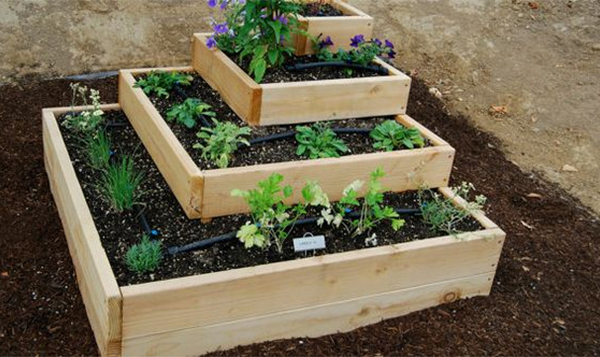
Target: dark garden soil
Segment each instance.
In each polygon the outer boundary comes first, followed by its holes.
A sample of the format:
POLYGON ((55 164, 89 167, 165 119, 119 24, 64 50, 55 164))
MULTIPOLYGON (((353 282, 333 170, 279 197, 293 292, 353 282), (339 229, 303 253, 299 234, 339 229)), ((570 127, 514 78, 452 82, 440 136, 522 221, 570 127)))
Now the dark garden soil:
MULTIPOLYGON (((144 232, 135 212, 115 213, 98 190, 99 172, 89 167, 86 152, 81 147, 79 137, 70 130, 61 128, 72 161, 108 257, 120 286, 251 266, 306 257, 305 253, 294 253, 292 239, 285 240, 282 255, 275 248, 265 251, 258 249, 247 250, 237 239, 215 245, 209 249, 175 255, 166 254, 158 269, 151 274, 137 274, 129 271, 124 260, 128 248, 139 242, 144 232)), ((248 215, 235 215, 213 219, 210 223, 202 223, 198 220, 189 220, 131 126, 108 129, 113 151, 118 155, 133 155, 136 169, 144 173, 145 179, 139 190, 144 193, 140 200, 144 205, 144 214, 151 228, 159 232, 157 238, 166 246, 179 246, 225 234, 237 229, 251 219, 248 215)), ((365 241, 366 236, 350 238, 345 229, 320 228, 315 224, 296 226, 292 231, 291 238, 298 238, 307 233, 326 236, 327 249, 315 252, 309 255, 329 254, 370 247, 365 241)), ((402 215, 405 225, 400 232, 394 232, 389 224, 382 224, 371 232, 377 235, 378 246, 447 235, 441 232, 430 231, 418 215, 402 215)), ((415 209, 419 207, 417 194, 413 192, 404 194, 387 194, 385 204, 395 208, 415 209)), ((107 112, 107 121, 128 123, 124 112, 107 112)), ((461 231, 472 231, 482 228, 475 220, 469 219, 457 228, 461 231)), ((320 210, 313 210, 299 218, 318 217, 320 210)))
POLYGON ((334 17, 345 16, 342 11, 322 1, 316 1, 310 3, 304 4, 301 8, 300 15, 307 17, 334 17))
MULTIPOLYGON (((308 81, 325 80, 372 77, 381 76, 378 72, 366 69, 356 68, 349 70, 345 67, 333 67, 329 66, 315 67, 298 70, 289 70, 285 68, 285 65, 306 64, 311 63, 321 62, 315 55, 307 55, 305 56, 294 56, 287 60, 286 64, 280 68, 268 68, 261 83, 264 84, 308 81)), ((248 74, 250 59, 246 58, 240 61, 238 55, 227 54, 230 59, 234 62, 248 74)), ((380 65, 372 65, 379 69, 380 65)), ((254 78, 251 74, 250 77, 254 78)))
MULTIPOLYGON (((442 103, 430 94, 425 84, 414 77, 408 113, 451 143, 457 150, 453 182, 470 181, 489 198, 488 215, 506 231, 507 237, 491 295, 457 302, 386 321, 348 333, 313 339, 293 339, 248 346, 213 354, 220 355, 268 356, 407 355, 600 355, 598 328, 600 324, 600 222, 573 198, 555 186, 538 179, 536 174, 523 173, 503 156, 497 140, 471 126, 466 118, 448 115, 442 103), (529 197, 531 193, 541 194, 541 198, 529 197)), ((67 106, 70 101, 69 80, 53 80, 44 82, 0 87, 0 269, 0 355, 97 355, 97 350, 79 293, 62 227, 51 195, 43 165, 40 113, 42 107, 67 106)), ((106 102, 117 101, 117 84, 115 78, 87 83, 100 90, 106 102)))
MULTIPOLYGON (((153 93, 149 97, 160 113, 163 118, 167 119, 167 113, 173 105, 181 103, 187 98, 198 98, 212 106, 211 110, 217 113, 216 119, 223 122, 228 121, 240 126, 247 126, 222 99, 218 92, 214 90, 200 77, 194 74, 193 79, 190 86, 180 87, 182 90, 172 90, 169 98, 159 97, 153 93)), ((234 167, 303 160, 308 158, 296 155, 297 142, 293 137, 287 139, 272 141, 253 145, 249 147, 244 146, 239 149, 232 158, 229 167, 234 167)), ((202 158, 201 151, 192 147, 199 141, 196 134, 200 129, 200 124, 191 129, 172 121, 166 122, 186 150, 202 170, 216 168, 215 164, 202 158)), ((337 136, 347 144, 349 151, 342 156, 379 152, 373 148, 373 141, 368 134, 340 134, 337 136)), ((339 120, 324 122, 332 128, 349 128, 372 129, 383 121, 393 119, 393 117, 375 117, 373 118, 339 120)), ((252 132, 248 139, 259 138, 292 131, 299 125, 282 125, 278 126, 252 127, 252 132)), ((301 125, 310 126, 310 123, 301 125)))

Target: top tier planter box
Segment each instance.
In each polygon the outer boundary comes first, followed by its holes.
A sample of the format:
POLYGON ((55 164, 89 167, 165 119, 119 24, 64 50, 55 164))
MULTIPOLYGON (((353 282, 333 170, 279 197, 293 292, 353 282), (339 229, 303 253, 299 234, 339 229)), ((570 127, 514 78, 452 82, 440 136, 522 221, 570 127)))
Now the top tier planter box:
POLYGON ((387 76, 294 82, 258 84, 221 50, 208 48, 205 42, 210 33, 194 34, 192 63, 195 70, 215 89, 219 92, 229 106, 244 120, 252 125, 276 125, 389 115, 405 114, 410 88, 411 78, 378 58, 374 62, 388 69, 390 74, 387 76))
MULTIPOLYGON (((343 16, 336 16, 312 17, 299 16, 298 18, 302 28, 306 30, 309 35, 316 37, 322 34, 324 36, 330 36, 334 44, 332 50, 336 51, 339 48, 349 49, 350 38, 358 34, 362 34, 367 38, 371 38, 373 33, 373 25, 374 21, 372 17, 355 7, 340 0, 325 0, 326 3, 339 10, 345 15, 343 16)), ((295 35, 294 42, 296 50, 295 54, 300 56, 314 53, 313 43, 307 36, 295 35)))

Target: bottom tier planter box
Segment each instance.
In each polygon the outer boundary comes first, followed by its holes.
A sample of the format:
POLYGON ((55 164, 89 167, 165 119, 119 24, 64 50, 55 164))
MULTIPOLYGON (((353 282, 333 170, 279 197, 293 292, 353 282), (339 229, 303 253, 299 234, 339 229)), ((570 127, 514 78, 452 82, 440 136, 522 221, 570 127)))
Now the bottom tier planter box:
MULTIPOLYGON (((264 341, 292 337, 313 337, 350 330, 415 311, 469 297, 489 294, 505 237, 505 233, 479 211, 472 215, 483 228, 479 231, 290 261, 129 286, 118 285, 78 180, 57 122, 57 117, 71 108, 43 109, 44 159, 52 191, 62 221, 86 310, 102 355, 196 355, 211 351, 264 341)), ((441 188, 440 193, 451 198, 450 189, 441 188)), ((465 205, 461 198, 452 199, 457 206, 465 205)), ((118 109, 119 105, 108 105, 103 110, 118 109)))

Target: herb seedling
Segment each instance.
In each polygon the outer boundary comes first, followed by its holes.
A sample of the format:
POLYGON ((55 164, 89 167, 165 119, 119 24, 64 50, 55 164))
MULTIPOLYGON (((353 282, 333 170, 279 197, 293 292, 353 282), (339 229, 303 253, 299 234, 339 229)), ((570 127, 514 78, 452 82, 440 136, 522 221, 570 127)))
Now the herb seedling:
POLYGON ((138 189, 143 180, 144 175, 136 170, 134 166, 133 159, 127 156, 123 156, 120 160, 115 163, 111 163, 103 174, 100 185, 100 190, 110 203, 112 208, 119 213, 132 208, 141 195, 138 189))
POLYGON ((191 75, 179 73, 175 71, 171 72, 159 71, 152 71, 147 77, 136 81, 133 87, 140 88, 147 94, 155 93, 159 97, 169 98, 169 93, 176 84, 186 86, 190 85, 193 78, 191 75))
POLYGON ((239 60, 243 61, 246 57, 250 58, 248 70, 257 83, 261 82, 268 67, 272 66, 279 67, 284 63, 285 59, 293 54, 294 49, 290 46, 291 34, 298 31, 298 24, 297 15, 300 8, 299 4, 293 1, 284 0, 209 0, 208 4, 212 7, 219 6, 224 12, 225 21, 221 23, 213 20, 212 24, 214 33, 207 41, 208 48, 216 47, 226 53, 239 55, 239 60))
POLYGON ((142 273, 154 271, 158 266, 162 259, 162 244, 159 240, 151 241, 147 235, 144 235, 141 242, 130 247, 126 254, 125 261, 126 264, 131 271, 138 273, 142 273))
POLYGON ((345 143, 326 125, 321 123, 316 123, 310 127, 304 126, 300 126, 296 128, 297 133, 295 137, 298 143, 298 147, 296 153, 299 156, 307 156, 311 159, 323 158, 340 157, 341 152, 342 153, 348 152, 349 150, 345 143))
POLYGON ((412 149, 416 146, 421 147, 425 145, 424 139, 416 128, 407 128, 400 124, 394 120, 388 120, 378 125, 371 131, 370 135, 375 141, 373 147, 377 149, 382 149, 386 151, 392 151, 400 148, 403 146, 412 149))
POLYGON ((229 122, 220 122, 213 118, 214 127, 204 127, 197 133, 197 137, 203 140, 199 143, 195 144, 193 148, 198 149, 202 151, 202 158, 210 161, 214 163, 220 168, 227 168, 233 155, 240 145, 250 145, 246 137, 251 133, 251 127, 239 127, 233 123, 229 122))
POLYGON ((88 158, 88 162, 91 167, 96 170, 103 170, 109 167, 111 155, 111 148, 110 150, 111 143, 104 130, 99 130, 96 134, 88 135, 84 140, 84 145, 88 158))
POLYGON ((293 229, 298 218, 306 212, 306 208, 310 206, 329 206, 329 200, 327 196, 316 182, 308 182, 302 190, 303 202, 293 206, 286 204, 285 200, 291 197, 293 193, 292 187, 288 185, 281 187, 284 178, 282 175, 274 173, 265 180, 259 182, 257 188, 248 191, 232 190, 232 196, 243 198, 249 207, 252 220, 248 222, 238 230, 237 236, 247 249, 254 247, 267 248, 274 244, 276 245, 279 253, 283 253, 283 245, 293 229))
POLYGON ((196 98, 188 98, 182 103, 173 106, 167 113, 167 120, 170 121, 176 120, 177 123, 184 125, 189 128, 192 128, 196 126, 198 116, 216 117, 216 114, 210 110, 211 106, 196 98))
POLYGON ((72 113, 67 114, 63 123, 64 126, 69 129, 86 134, 94 133, 104 121, 104 113, 100 108, 100 98, 99 91, 82 86, 78 83, 71 83, 72 97, 71 107, 72 113), (84 106, 89 106, 88 97, 91 102, 92 109, 82 111, 76 114, 72 112, 79 99, 84 106))
MULTIPOLYGON (((425 188, 419 189, 419 199, 421 212, 423 216, 423 220, 430 225, 433 230, 439 232, 444 232, 450 235, 454 235, 460 232, 457 226, 474 212, 482 209, 487 199, 482 195, 477 195, 472 203, 467 201, 465 209, 459 207, 454 204, 451 198, 446 198, 438 193, 425 188)), ((464 182, 459 187, 451 188, 455 196, 460 196, 466 199, 471 191, 474 190, 474 185, 464 182)))

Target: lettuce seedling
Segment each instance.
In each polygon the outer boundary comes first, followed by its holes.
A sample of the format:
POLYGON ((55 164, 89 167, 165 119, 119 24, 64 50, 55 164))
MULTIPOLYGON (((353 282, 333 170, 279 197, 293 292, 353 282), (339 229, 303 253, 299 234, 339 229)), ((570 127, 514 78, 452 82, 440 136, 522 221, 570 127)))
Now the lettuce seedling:
POLYGON ((188 128, 192 128, 196 126, 198 116, 216 117, 216 113, 210 111, 211 107, 210 105, 196 98, 188 98, 182 103, 174 105, 167 113, 167 120, 170 121, 176 120, 177 123, 184 125, 188 128))
POLYGON ((348 152, 349 150, 345 143, 337 137, 336 133, 325 124, 321 123, 317 123, 309 127, 307 126, 300 126, 296 128, 297 133, 295 137, 298 144, 296 154, 299 156, 307 156, 311 159, 325 158, 340 157, 341 152, 342 153, 348 152))
POLYGON ((371 138, 375 140, 373 147, 377 149, 382 149, 386 151, 392 151, 400 148, 403 146, 412 150, 415 146, 422 147, 426 144, 418 129, 414 128, 407 128, 394 120, 388 120, 376 126, 370 133, 371 138))
POLYGON ((181 73, 174 71, 170 72, 160 71, 152 71, 147 77, 137 80, 133 87, 141 88, 148 95, 154 93, 159 97, 169 98, 169 93, 176 84, 184 86, 190 85, 193 78, 191 75, 181 73))

